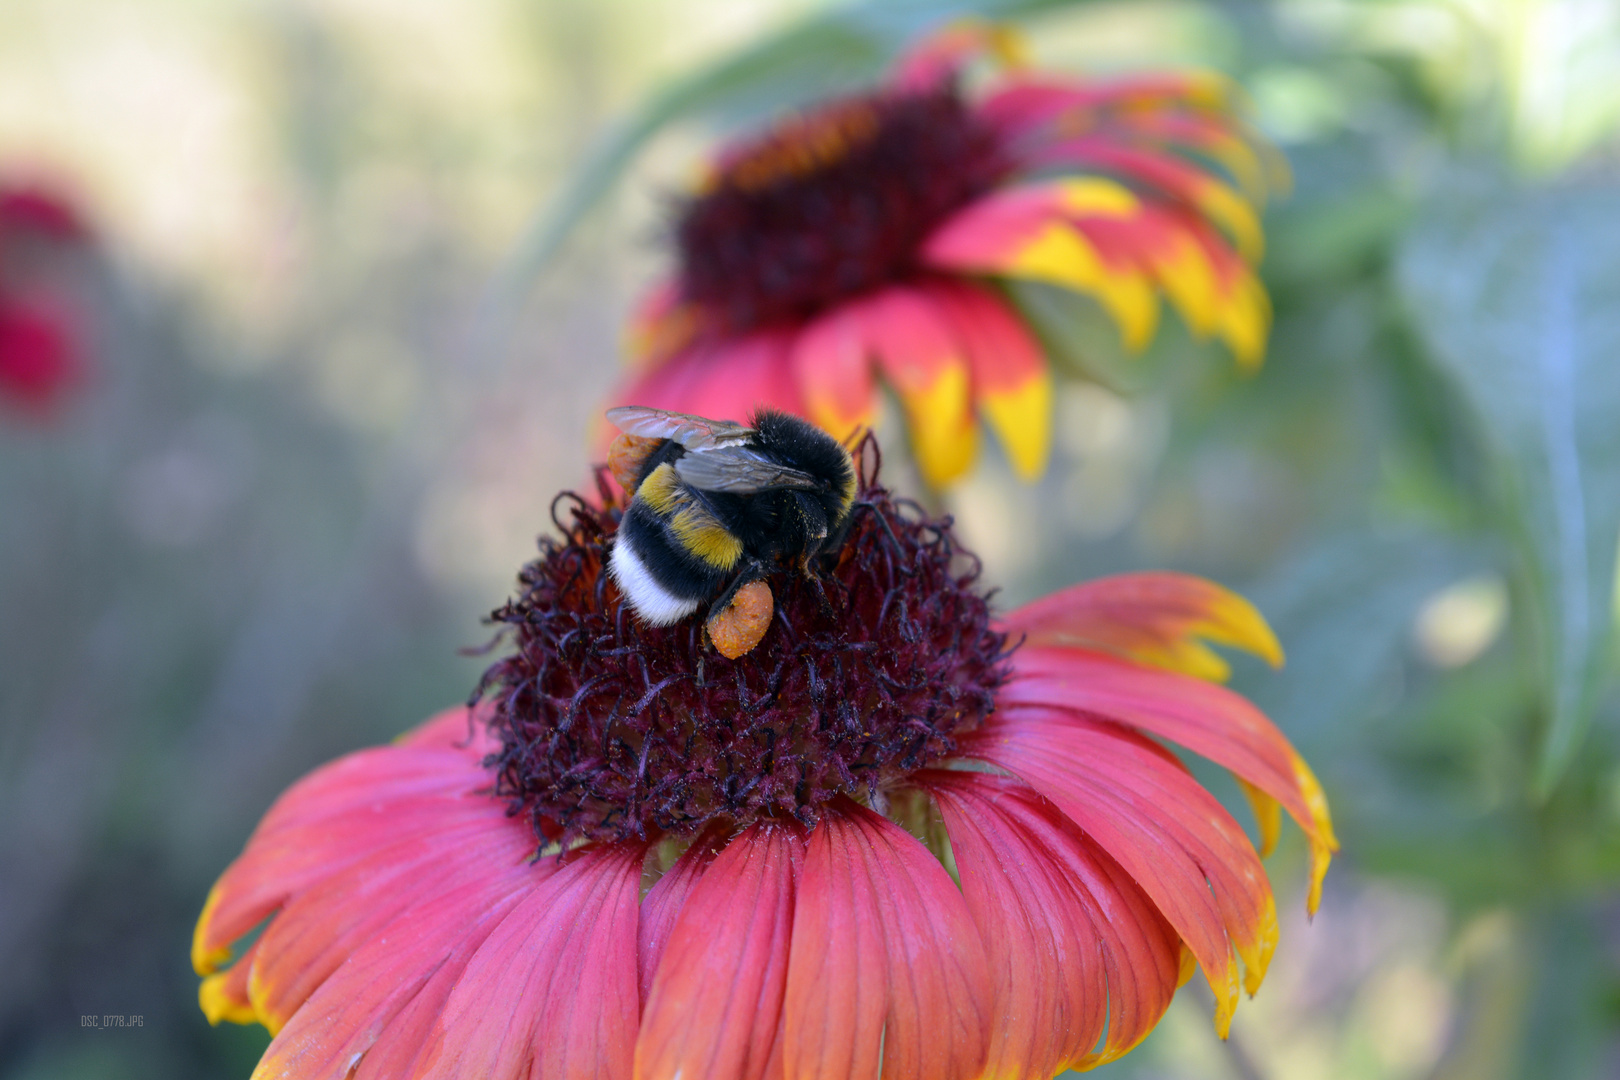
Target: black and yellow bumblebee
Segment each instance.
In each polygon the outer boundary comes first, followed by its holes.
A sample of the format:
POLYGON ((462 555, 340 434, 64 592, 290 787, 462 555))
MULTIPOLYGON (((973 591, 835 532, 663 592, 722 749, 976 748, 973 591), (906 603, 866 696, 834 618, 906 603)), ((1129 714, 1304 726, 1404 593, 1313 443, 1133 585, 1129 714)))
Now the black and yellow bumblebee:
POLYGON ((611 573, 623 596, 642 620, 653 625, 674 624, 708 603, 712 612, 723 612, 740 589, 779 570, 808 574, 813 559, 837 550, 846 534, 856 493, 856 473, 850 453, 830 435, 804 419, 778 411, 760 410, 749 425, 642 407, 622 407, 607 411, 607 418, 631 439, 622 439, 614 469, 633 496, 618 529, 611 556, 611 573))

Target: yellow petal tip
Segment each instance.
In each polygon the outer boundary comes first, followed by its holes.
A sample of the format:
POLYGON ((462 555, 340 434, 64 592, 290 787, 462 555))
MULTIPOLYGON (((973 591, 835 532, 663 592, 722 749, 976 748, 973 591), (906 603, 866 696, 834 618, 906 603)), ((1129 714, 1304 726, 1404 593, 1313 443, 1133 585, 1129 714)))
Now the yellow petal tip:
POLYGON ((199 986, 199 1006, 210 1024, 216 1026, 222 1022, 246 1025, 256 1022, 257 1017, 251 1004, 230 995, 226 984, 230 973, 220 973, 205 978, 199 986))

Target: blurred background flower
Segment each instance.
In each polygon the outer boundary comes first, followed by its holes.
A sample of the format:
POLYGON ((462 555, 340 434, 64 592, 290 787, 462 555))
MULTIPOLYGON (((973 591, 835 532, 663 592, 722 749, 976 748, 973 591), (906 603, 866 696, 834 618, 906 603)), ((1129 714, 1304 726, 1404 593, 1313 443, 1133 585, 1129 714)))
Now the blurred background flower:
POLYGON ((73 209, 56 196, 38 187, 0 185, 0 405, 35 419, 47 419, 60 409, 65 397, 85 379, 82 333, 74 279, 63 272, 62 261, 88 239, 73 209))
POLYGON ((1208 71, 1067 80, 1024 69, 1024 42, 1007 26, 965 20, 947 24, 907 48, 878 87, 816 103, 722 148, 695 189, 677 205, 669 233, 677 269, 644 302, 630 337, 643 371, 614 393, 615 402, 718 417, 743 417, 760 402, 807 416, 841 439, 875 421, 879 373, 902 407, 916 464, 930 488, 959 479, 977 454, 976 412, 995 431, 1014 470, 1027 481, 1044 471, 1050 447, 1052 384, 1041 345, 991 282, 997 277, 1046 282, 1088 295, 1102 305, 1133 352, 1147 346, 1158 323, 1158 291, 1166 292, 1196 335, 1218 334, 1248 368, 1259 364, 1269 321, 1269 304, 1249 265, 1262 248, 1257 211, 1269 187, 1263 151, 1232 112, 1230 87, 1208 71), (989 54, 1007 69, 971 98, 964 84, 974 61, 989 54), (1246 193, 1197 165, 1199 157, 1218 162, 1246 193))
MULTIPOLYGON (((627 0, 212 3, 9 0, 0 37, 0 179, 63 191, 94 242, 52 248, 87 375, 45 425, 0 407, 0 971, 0 1075, 23 1077, 246 1076, 264 1048, 262 1033, 204 1023, 184 950, 198 901, 278 790, 322 759, 391 736, 471 688, 482 662, 461 657, 545 527, 550 493, 576 483, 632 301, 670 271, 659 256, 672 198, 713 145, 824 96, 875 84, 905 44, 948 15, 1010 18, 1040 71, 1095 77, 1193 67, 1223 72, 1252 102, 1254 124, 1291 162, 1294 192, 1266 210, 1263 279, 1275 309, 1265 368, 1252 378, 1170 318, 1138 357, 1091 298, 1041 282, 1006 283, 1056 370, 1051 466, 1036 485, 1019 485, 1002 453, 987 453, 946 500, 1011 606, 1078 579, 1151 566, 1200 572, 1248 595, 1274 624, 1289 659, 1280 673, 1234 658, 1233 685, 1260 704, 1321 773, 1344 849, 1314 924, 1286 915, 1277 966, 1222 1045, 1209 1032, 1207 1003, 1177 1003, 1145 1046, 1101 1074, 1188 1077, 1595 1077, 1620 1071, 1620 708, 1611 679, 1620 500, 1617 161, 1620 13, 1603 0, 870 3, 627 0), (142 1016, 140 1029, 83 1029, 82 1015, 142 1016)), ((1275 880, 1302 881, 1303 846, 1284 836, 1275 880)), ((1248 822, 1238 790, 1200 774, 1248 822)))

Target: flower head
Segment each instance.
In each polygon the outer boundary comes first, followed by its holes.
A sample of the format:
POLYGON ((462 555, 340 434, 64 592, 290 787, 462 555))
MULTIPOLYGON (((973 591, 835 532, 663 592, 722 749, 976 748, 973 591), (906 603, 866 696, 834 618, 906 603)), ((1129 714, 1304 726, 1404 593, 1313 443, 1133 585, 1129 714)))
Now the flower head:
POLYGON ((662 628, 638 623, 603 570, 620 512, 577 500, 522 577, 520 596, 495 614, 512 651, 490 669, 475 705, 446 712, 391 746, 356 752, 307 776, 281 797, 208 897, 193 944, 209 1018, 264 1022, 276 1035, 255 1077, 876 1077, 1041 1077, 1123 1055, 1156 1024, 1180 982, 1201 966, 1217 995, 1216 1025, 1224 1033, 1242 987, 1258 988, 1278 934, 1272 895, 1252 842, 1160 738, 1231 768, 1256 808, 1262 849, 1275 842, 1283 808, 1303 827, 1313 851, 1312 910, 1334 841, 1321 788, 1276 727, 1240 697, 1203 679, 1224 669, 1200 637, 1278 657, 1276 643, 1251 606, 1210 583, 1174 574, 1135 574, 1080 585, 997 619, 949 520, 933 519, 875 484, 868 465, 850 537, 821 575, 772 581, 778 608, 762 643, 735 661, 706 646, 698 618, 662 628), (263 931, 234 959, 231 946, 263 923, 263 931))
POLYGON ((43 267, 49 252, 85 241, 87 234, 77 215, 63 201, 35 187, 0 187, 0 402, 15 411, 41 418, 57 411, 65 397, 83 381, 85 367, 75 314, 60 285, 43 267))
POLYGON ((1229 112, 1226 84, 1207 74, 1098 80, 1050 80, 1014 67, 979 95, 968 95, 959 77, 968 61, 987 48, 1011 60, 1014 42, 992 26, 964 22, 927 40, 900 61, 886 83, 867 92, 825 102, 723 149, 673 222, 674 274, 645 301, 631 343, 643 366, 617 400, 705 415, 741 415, 762 404, 803 414, 839 436, 871 422, 880 376, 904 405, 915 453, 926 478, 937 485, 960 474, 975 457, 975 410, 998 433, 1016 470, 1031 477, 1044 467, 1050 436, 1050 379, 1041 345, 994 283, 998 279, 1037 280, 1089 294, 1114 318, 1130 348, 1142 348, 1154 335, 1162 292, 1196 335, 1219 335, 1245 367, 1260 363, 1269 321, 1268 301, 1252 269, 1262 238, 1254 206, 1266 193, 1261 151, 1229 112), (1240 187, 1218 178, 1205 163, 1222 165, 1240 187))

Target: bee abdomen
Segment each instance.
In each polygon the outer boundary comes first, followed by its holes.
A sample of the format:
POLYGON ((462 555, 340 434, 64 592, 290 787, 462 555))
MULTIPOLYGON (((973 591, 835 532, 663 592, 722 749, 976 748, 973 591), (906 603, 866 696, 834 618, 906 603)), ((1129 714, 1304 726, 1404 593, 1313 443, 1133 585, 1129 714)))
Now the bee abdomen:
POLYGON ((670 625, 692 614, 700 605, 720 592, 742 553, 741 543, 714 523, 712 528, 721 531, 731 544, 701 534, 711 526, 689 519, 684 530, 679 517, 689 509, 685 506, 674 514, 659 514, 637 494, 619 527, 610 563, 612 575, 621 592, 640 618, 652 625, 670 625), (688 537, 696 536, 697 545, 682 537, 683 530, 688 537))

